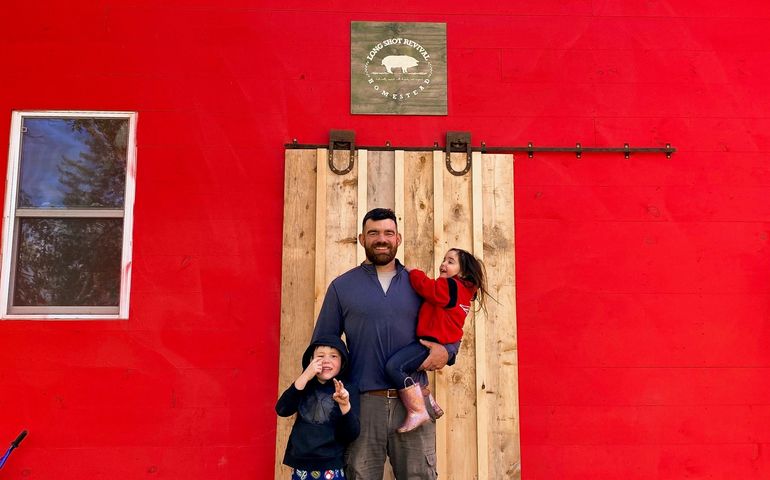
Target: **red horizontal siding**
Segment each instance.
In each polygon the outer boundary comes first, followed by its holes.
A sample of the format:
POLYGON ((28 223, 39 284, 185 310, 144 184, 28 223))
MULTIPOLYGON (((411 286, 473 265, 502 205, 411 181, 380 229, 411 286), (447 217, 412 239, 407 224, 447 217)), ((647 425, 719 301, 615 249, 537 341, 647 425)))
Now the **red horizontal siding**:
POLYGON ((329 128, 355 129, 359 145, 443 145, 446 130, 471 130, 474 145, 605 146, 675 146, 679 151, 669 160, 663 155, 573 154, 517 154, 515 168, 517 307, 521 416, 522 479, 764 479, 770 477, 768 425, 770 345, 770 206, 770 101, 767 33, 770 27, 768 2, 630 1, 421 2, 407 3, 278 0, 112 0, 47 2, 14 2, 0 17, 0 49, 5 57, 0 92, 0 133, 9 131, 12 109, 138 110, 138 158, 130 319, 118 322, 0 322, 0 442, 26 427, 31 433, 3 470, 8 478, 74 479, 201 478, 247 479, 273 470, 276 383, 279 343, 284 144, 295 138, 304 143, 327 143, 329 128), (436 117, 350 116, 349 25, 352 20, 447 22, 449 115, 436 117))

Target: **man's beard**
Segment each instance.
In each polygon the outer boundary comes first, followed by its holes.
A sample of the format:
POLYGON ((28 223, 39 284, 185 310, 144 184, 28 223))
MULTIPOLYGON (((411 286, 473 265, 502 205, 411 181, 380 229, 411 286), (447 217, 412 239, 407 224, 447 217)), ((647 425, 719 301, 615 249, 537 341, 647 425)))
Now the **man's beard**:
POLYGON ((386 243, 377 243, 365 247, 366 259, 376 266, 381 266, 389 264, 396 256, 397 250, 397 246, 386 243), (386 252, 375 252, 374 248, 380 246, 386 246, 390 249, 386 252))

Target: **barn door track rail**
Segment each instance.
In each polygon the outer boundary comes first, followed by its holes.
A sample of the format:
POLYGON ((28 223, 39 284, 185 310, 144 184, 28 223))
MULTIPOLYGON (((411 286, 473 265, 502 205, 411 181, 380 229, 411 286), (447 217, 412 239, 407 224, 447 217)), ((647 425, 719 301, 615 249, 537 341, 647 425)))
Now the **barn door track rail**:
POLYGON ((351 130, 330 130, 329 141, 328 145, 318 144, 300 144, 296 138, 284 147, 288 149, 311 149, 328 148, 328 164, 331 171, 338 175, 344 175, 352 170, 356 156, 357 149, 372 151, 427 151, 444 150, 446 157, 446 166, 448 171, 454 175, 459 176, 465 175, 471 168, 472 151, 491 154, 501 154, 521 152, 526 152, 529 158, 533 158, 535 153, 558 152, 570 152, 575 153, 577 159, 581 158, 583 153, 622 153, 625 159, 629 159, 632 153, 663 153, 669 160, 676 149, 666 142, 665 147, 631 147, 629 143, 624 143, 623 147, 584 147, 579 142, 573 147, 535 146, 531 141, 525 146, 503 146, 491 147, 482 142, 480 146, 471 146, 471 132, 461 131, 446 131, 446 143, 443 149, 436 142, 431 146, 404 146, 394 147, 388 142, 383 146, 355 146, 355 132, 351 130), (335 166, 333 160, 334 151, 349 150, 349 164, 344 168, 340 169, 335 166), (466 153, 466 164, 462 170, 455 170, 450 161, 450 153, 466 153))

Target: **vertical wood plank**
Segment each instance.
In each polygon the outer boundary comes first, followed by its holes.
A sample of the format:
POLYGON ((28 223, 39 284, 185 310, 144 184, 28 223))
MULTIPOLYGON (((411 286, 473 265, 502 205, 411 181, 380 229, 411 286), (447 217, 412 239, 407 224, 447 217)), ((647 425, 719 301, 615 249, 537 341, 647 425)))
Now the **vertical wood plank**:
MULTIPOLYGON (((482 310, 476 309, 474 315, 476 345, 475 356, 475 391, 477 415, 476 427, 477 439, 478 480, 489 480, 488 443, 487 433, 488 427, 488 404, 485 391, 486 363, 486 341, 487 337, 486 324, 486 313, 482 310)), ((484 258, 483 245, 484 241, 483 232, 483 209, 482 192, 483 158, 480 152, 473 152, 471 176, 472 188, 472 252, 476 258, 483 262, 484 258)))
MULTIPOLYGON (((357 203, 359 195, 358 184, 358 172, 355 168, 345 175, 338 175, 330 171, 326 165, 326 210, 322 213, 325 217, 325 264, 324 269, 325 277, 321 297, 322 302, 328 286, 334 278, 355 266, 357 253, 357 220, 358 210, 357 203)), ((337 169, 348 164, 350 151, 334 151, 334 159, 337 169)))
MULTIPOLYGON (((444 231, 444 186, 445 154, 440 151, 433 151, 433 158, 433 279, 438 276, 440 266, 446 246, 444 231)), ((436 426, 436 440, 437 468, 441 476, 450 466, 447 456, 447 443, 448 421, 437 421, 436 426)), ((435 373, 433 381, 433 387, 436 400, 445 411, 445 418, 450 421, 452 416, 448 404, 446 368, 435 373)))
MULTIPOLYGON (((476 476, 478 463, 476 455, 477 435, 476 427, 475 336, 475 317, 471 314, 466 319, 462 343, 454 366, 442 370, 442 376, 446 376, 449 392, 447 404, 451 422, 448 426, 446 442, 448 463, 446 471, 449 479, 460 480, 472 479, 476 476)), ((443 200, 443 226, 446 244, 438 253, 443 256, 447 248, 457 247, 472 251, 473 247, 472 188, 470 175, 456 176, 446 172, 443 178, 444 185, 443 200)), ((452 153, 451 157, 454 170, 462 170, 466 163, 467 153, 452 153)))
MULTIPOLYGON (((301 372, 301 356, 310 339, 315 319, 314 312, 314 292, 306 287, 314 281, 314 271, 310 266, 314 264, 315 246, 316 189, 314 168, 316 163, 316 152, 312 150, 287 150, 285 156, 285 173, 281 305, 281 318, 278 387, 277 398, 301 372)), ((294 417, 286 418, 278 417, 276 435, 275 478, 288 478, 291 470, 281 464, 294 417)))
MULTIPOLYGON (((404 261, 405 265, 415 267, 429 273, 434 271, 434 261, 433 257, 435 236, 434 231, 434 208, 433 183, 434 179, 433 152, 404 152, 404 200, 403 215, 404 261)), ((429 380, 434 391, 436 383, 435 376, 431 371, 429 375, 429 380)), ((446 420, 446 416, 437 423, 437 430, 446 420)), ((437 432, 437 445, 442 437, 437 432)))
MULTIPOLYGON (((357 212, 358 212, 356 225, 358 230, 368 209, 368 150, 358 150, 358 180, 367 180, 357 182, 357 189, 358 193, 357 204, 357 212)), ((361 264, 365 259, 365 252, 363 246, 359 243, 356 247, 356 263, 361 264)))
POLYGON ((483 178, 484 252, 490 291, 496 300, 487 302, 487 332, 493 333, 486 340, 487 358, 486 395, 490 404, 489 411, 494 413, 488 420, 488 425, 490 478, 501 478, 517 480, 521 479, 520 458, 516 315, 515 302, 515 257, 514 222, 513 159, 511 155, 490 155, 484 162, 483 178))
POLYGON ((394 151, 374 151, 369 153, 368 170, 368 209, 380 207, 393 209, 395 206, 395 189, 394 184, 395 172, 394 151))
MULTIPOLYGON (((398 220, 399 230, 403 238, 407 231, 407 227, 404 222, 404 164, 405 152, 402 150, 396 150, 394 153, 394 211, 398 220)), ((398 249, 397 258, 403 265, 404 262, 404 254, 406 246, 405 245, 398 249)))
POLYGON ((316 183, 315 193, 316 193, 315 211, 316 225, 315 246, 314 279, 314 323, 318 315, 322 304, 326 288, 326 274, 325 270, 326 248, 325 244, 326 240, 326 236, 324 232, 326 231, 327 191, 327 180, 328 158, 326 149, 316 149, 316 173, 315 177, 316 183))
MULTIPOLYGON (((394 157, 395 153, 392 151, 381 151, 377 152, 370 152, 369 157, 366 189, 368 194, 367 199, 367 211, 373 208, 386 208, 395 209, 395 166, 394 157)), ((383 480, 392 480, 395 478, 391 467, 389 461, 386 461, 383 477, 383 480)))
POLYGON ((404 167, 404 245, 404 259, 406 265, 413 266, 427 272, 434 272, 433 248, 435 239, 434 231, 433 160, 433 152, 405 152, 404 167))

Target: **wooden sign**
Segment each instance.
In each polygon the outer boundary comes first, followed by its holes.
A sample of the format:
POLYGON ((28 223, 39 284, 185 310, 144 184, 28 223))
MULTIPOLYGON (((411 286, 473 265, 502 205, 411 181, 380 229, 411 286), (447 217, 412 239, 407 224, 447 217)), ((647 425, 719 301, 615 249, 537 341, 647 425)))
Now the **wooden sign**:
POLYGON ((351 22, 351 114, 424 115, 447 115, 447 72, 446 23, 351 22))

